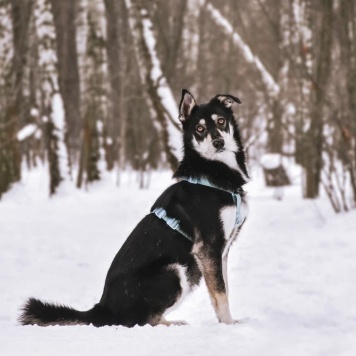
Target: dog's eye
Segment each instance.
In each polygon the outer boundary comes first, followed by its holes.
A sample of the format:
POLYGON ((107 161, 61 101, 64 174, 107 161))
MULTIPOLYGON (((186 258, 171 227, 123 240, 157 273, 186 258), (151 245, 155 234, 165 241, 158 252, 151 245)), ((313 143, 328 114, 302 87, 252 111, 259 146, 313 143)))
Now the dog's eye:
POLYGON ((204 132, 205 128, 203 126, 199 125, 196 127, 196 131, 200 133, 204 132))
POLYGON ((219 118, 218 121, 219 126, 220 125, 224 125, 225 123, 225 119, 223 118, 219 118))

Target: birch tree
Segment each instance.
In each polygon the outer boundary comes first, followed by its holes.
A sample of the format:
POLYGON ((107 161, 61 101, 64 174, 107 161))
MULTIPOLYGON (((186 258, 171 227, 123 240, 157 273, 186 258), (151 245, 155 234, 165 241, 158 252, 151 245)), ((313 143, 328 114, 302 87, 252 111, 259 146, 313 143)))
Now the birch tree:
POLYGON ((104 52, 104 40, 100 24, 101 13, 99 14, 95 3, 90 3, 87 9, 87 24, 88 28, 86 42, 86 52, 85 69, 86 77, 83 83, 84 89, 84 93, 82 97, 84 112, 83 118, 84 122, 81 156, 77 182, 77 186, 81 188, 84 177, 86 184, 100 179, 100 171, 98 165, 100 159, 101 137, 103 125, 106 120, 106 89, 104 83, 106 79, 105 64, 106 58, 104 52))
POLYGON ((50 179, 50 195, 54 194, 62 181, 71 181, 71 166, 70 168, 67 146, 65 142, 66 128, 66 123, 63 102, 62 98, 59 92, 59 84, 57 66, 57 55, 55 47, 56 39, 52 12, 49 4, 47 0, 37 0, 34 11, 35 19, 35 28, 39 53, 38 68, 39 81, 38 93, 40 110, 39 114, 44 134, 44 138, 48 155, 48 163, 50 179))
MULTIPOLYGON (((214 22, 219 26, 223 28, 227 35, 232 37, 234 43, 240 50, 246 61, 254 66, 260 74, 261 79, 265 86, 269 95, 276 96, 280 92, 280 88, 277 82, 274 78, 269 72, 258 56, 254 54, 249 46, 248 46, 240 35, 233 27, 229 22, 221 13, 218 9, 211 4, 212 3, 206 2, 206 9, 209 14, 214 22)), ((204 1, 203 4, 204 7, 204 1)))
POLYGON ((295 0, 294 5, 294 12, 299 48, 298 64, 300 69, 299 74, 299 100, 298 105, 299 119, 299 123, 297 127, 297 137, 302 139, 297 140, 297 161, 303 165, 304 182, 303 193, 306 198, 314 198, 319 195, 320 177, 322 168, 323 130, 325 110, 325 97, 327 93, 326 88, 330 75, 332 27, 332 1, 321 2, 318 4, 313 3, 308 0, 295 0), (319 17, 320 21, 315 21, 315 12, 322 14, 319 17))
MULTIPOLYGON (((283 112, 282 107, 281 84, 285 85, 286 72, 288 64, 286 63, 281 63, 280 68, 281 68, 277 79, 269 72, 262 61, 252 50, 248 44, 232 25, 212 3, 208 2, 206 4, 206 11, 217 25, 223 29, 227 36, 231 37, 233 44, 239 48, 240 52, 247 63, 251 64, 259 74, 260 79, 265 89, 264 91, 269 103, 270 108, 270 112, 266 114, 267 118, 268 146, 267 148, 269 152, 276 153, 282 153, 283 138, 281 123, 283 112)), ((286 28, 284 21, 285 22, 289 21, 286 18, 287 14, 285 12, 281 18, 281 29, 283 32, 286 28)), ((286 38, 281 35, 282 40, 281 47, 285 46, 286 38)), ((285 9, 285 6, 281 8, 285 9)))
POLYGON ((182 142, 179 130, 178 115, 178 108, 172 92, 162 71, 161 64, 156 52, 156 40, 151 19, 147 10, 145 1, 137 0, 125 0, 126 5, 129 17, 129 23, 134 43, 136 56, 139 67, 139 72, 141 83, 145 86, 144 95, 151 117, 163 143, 164 150, 167 156, 167 159, 172 168, 176 167, 180 158, 182 142))

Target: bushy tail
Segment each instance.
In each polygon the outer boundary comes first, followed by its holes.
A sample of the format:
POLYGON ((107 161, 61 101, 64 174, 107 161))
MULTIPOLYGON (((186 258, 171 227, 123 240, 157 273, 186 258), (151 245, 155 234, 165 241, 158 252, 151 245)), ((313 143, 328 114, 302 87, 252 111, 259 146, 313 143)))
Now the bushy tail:
POLYGON ((41 326, 60 325, 88 325, 92 323, 97 326, 100 326, 97 322, 98 307, 96 306, 92 309, 88 311, 78 311, 68 306, 60 305, 44 302, 34 298, 30 298, 22 309, 22 313, 19 318, 20 323, 23 325, 37 325, 41 326))

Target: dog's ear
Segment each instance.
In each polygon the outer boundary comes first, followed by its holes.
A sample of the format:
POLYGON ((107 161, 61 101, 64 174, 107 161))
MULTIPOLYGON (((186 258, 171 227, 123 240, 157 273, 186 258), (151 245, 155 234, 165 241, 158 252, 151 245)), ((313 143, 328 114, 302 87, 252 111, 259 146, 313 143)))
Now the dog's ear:
POLYGON ((227 108, 231 108, 231 107, 234 101, 235 102, 239 104, 241 104, 241 101, 236 97, 231 95, 225 94, 219 94, 212 98, 210 102, 211 103, 219 103, 226 107, 227 108))
POLYGON ((193 96, 188 90, 184 89, 182 91, 182 95, 181 100, 179 106, 179 119, 181 122, 185 122, 189 117, 190 116, 193 109, 196 106, 196 102, 193 96))

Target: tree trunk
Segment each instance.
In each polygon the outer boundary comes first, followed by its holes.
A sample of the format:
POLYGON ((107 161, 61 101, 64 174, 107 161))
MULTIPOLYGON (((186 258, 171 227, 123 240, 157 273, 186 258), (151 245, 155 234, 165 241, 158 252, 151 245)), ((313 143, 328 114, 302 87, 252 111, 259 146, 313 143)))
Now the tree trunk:
POLYGON ((26 62, 28 47, 28 34, 33 2, 32 0, 10 0, 11 12, 13 48, 13 57, 11 71, 11 89, 7 101, 4 115, 4 119, 0 119, 4 124, 2 145, 5 145, 1 149, 0 166, 2 178, 0 184, 0 194, 8 189, 12 183, 19 180, 21 176, 21 155, 16 138, 17 129, 25 124, 29 111, 29 107, 24 95, 25 85, 26 62))
POLYGON ((37 48, 39 57, 37 70, 38 76, 37 80, 39 84, 38 90, 40 101, 39 105, 41 122, 43 129, 44 142, 46 147, 49 173, 50 179, 50 195, 55 194, 61 182, 71 180, 71 176, 67 146, 65 141, 66 131, 66 126, 63 100, 59 92, 59 76, 57 68, 57 58, 55 44, 55 30, 53 20, 53 14, 49 3, 45 0, 37 0, 35 11, 35 24, 34 29, 36 37, 37 48))
POLYGON ((86 57, 85 66, 85 78, 84 82, 85 90, 82 101, 83 101, 84 113, 83 117, 84 125, 79 171, 77 181, 77 187, 80 188, 83 181, 83 176, 85 173, 85 183, 89 183, 100 179, 100 172, 98 163, 100 159, 100 150, 102 143, 101 135, 103 130, 103 124, 106 120, 106 111, 104 105, 106 103, 105 88, 106 74, 104 65, 105 61, 104 39, 100 26, 101 14, 98 10, 94 2, 87 9, 86 57))
POLYGON ((347 100, 346 119, 342 128, 344 142, 343 143, 345 163, 348 167, 351 178, 351 182, 353 193, 354 204, 356 204, 356 46, 355 42, 356 34, 356 1, 340 1, 339 28, 340 47, 342 63, 344 63, 346 70, 346 86, 347 100))
POLYGON ((122 17, 120 9, 122 9, 123 1, 121 0, 116 1, 108 0, 104 0, 106 20, 106 28, 107 32, 106 45, 110 85, 109 114, 107 122, 107 138, 111 139, 106 141, 105 143, 107 159, 107 166, 109 170, 113 169, 114 163, 118 158, 118 140, 120 136, 120 127, 119 123, 123 117, 123 109, 120 110, 121 88, 121 73, 122 59, 121 50, 122 34, 120 30, 122 26, 122 17))
POLYGON ((73 158, 74 153, 80 146, 79 142, 82 125, 80 107, 81 103, 80 96, 80 84, 77 54, 76 33, 76 21, 77 0, 51 0, 52 9, 56 33, 56 39, 58 63, 59 81, 60 92, 63 99, 67 129, 66 139, 68 146, 71 158, 73 158))
POLYGON ((279 42, 278 65, 279 69, 277 77, 277 84, 280 89, 277 95, 271 97, 271 112, 272 116, 267 125, 268 137, 268 143, 267 148, 270 153, 282 153, 283 151, 284 138, 283 119, 288 101, 287 99, 289 70, 290 66, 288 53, 290 45, 290 3, 286 1, 281 0, 279 6, 278 41, 279 42))
POLYGON ((322 166, 323 124, 324 126, 324 97, 330 74, 332 35, 333 13, 332 15, 333 4, 333 0, 320 0, 321 10, 321 21, 319 33, 318 44, 317 56, 315 57, 316 67, 316 71, 315 75, 316 85, 313 92, 313 109, 311 113, 311 118, 310 127, 306 134, 307 148, 306 146, 305 165, 306 177, 305 198, 316 198, 319 194, 320 178, 322 166))
POLYGON ((19 125, 24 125, 28 112, 28 108, 24 99, 24 79, 26 63, 26 55, 28 48, 28 32, 32 10, 33 0, 11 0, 12 10, 13 34, 14 51, 13 62, 14 84, 14 109, 19 120, 19 125))

